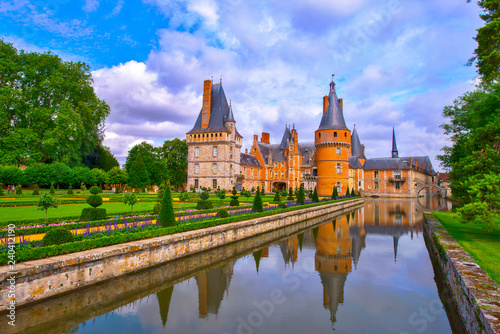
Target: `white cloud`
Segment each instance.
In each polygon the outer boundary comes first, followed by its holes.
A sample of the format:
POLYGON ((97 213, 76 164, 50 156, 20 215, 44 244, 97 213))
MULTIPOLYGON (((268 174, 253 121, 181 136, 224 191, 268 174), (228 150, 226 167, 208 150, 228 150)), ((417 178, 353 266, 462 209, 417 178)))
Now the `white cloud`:
POLYGON ((96 11, 99 5, 99 0, 85 0, 85 5, 81 8, 86 12, 91 12, 96 11))

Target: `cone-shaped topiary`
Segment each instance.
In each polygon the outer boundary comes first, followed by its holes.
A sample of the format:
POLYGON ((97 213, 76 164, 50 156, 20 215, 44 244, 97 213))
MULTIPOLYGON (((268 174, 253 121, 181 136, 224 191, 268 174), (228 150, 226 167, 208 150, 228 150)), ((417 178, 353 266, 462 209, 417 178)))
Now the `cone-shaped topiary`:
POLYGON ((39 193, 39 188, 37 184, 35 184, 35 188, 32 193, 33 196, 37 196, 41 195, 39 193))
POLYGON ((22 195, 22 189, 21 184, 18 184, 16 188, 16 195, 22 195))
POLYGON ((346 197, 350 197, 350 193, 349 186, 347 186, 346 195, 346 197))
POLYGON ((288 197, 287 200, 292 201, 294 200, 293 191, 292 187, 289 187, 288 197))
POLYGON ((161 226, 164 227, 172 226, 176 224, 172 200, 170 184, 168 180, 166 185, 160 212, 158 216, 158 221, 161 226))
POLYGON ((252 210, 256 212, 263 212, 263 204, 259 188, 257 188, 256 196, 255 197, 253 203, 252 210))
POLYGON ((51 184, 49 192, 51 195, 55 194, 55 190, 53 182, 51 182, 51 184))
POLYGON ((297 198, 297 202, 301 203, 300 204, 300 205, 304 205, 305 203, 305 195, 304 188, 301 186, 298 191, 297 198))
POLYGON ((337 187, 333 187, 332 198, 333 200, 337 199, 338 196, 337 187))
POLYGON ((318 203, 319 201, 319 199, 317 191, 317 187, 315 187, 314 190, 312 198, 312 200, 314 203, 318 203))
POLYGON ((281 201, 280 191, 277 191, 273 200, 273 202, 278 203, 282 202, 281 201))
POLYGON ((73 190, 71 185, 69 185, 68 188, 67 193, 68 195, 72 195, 73 194, 73 190))
POLYGON ((231 199, 230 204, 230 206, 239 206, 239 202, 237 194, 237 190, 235 186, 233 186, 231 199))
POLYGON ((356 197, 356 195, 354 189, 355 188, 352 188, 351 193, 351 197, 356 197))
POLYGON ((68 243, 73 242, 74 240, 73 233, 72 235, 71 231, 63 227, 56 227, 51 229, 50 229, 45 235, 42 240, 42 246, 47 246, 68 243))

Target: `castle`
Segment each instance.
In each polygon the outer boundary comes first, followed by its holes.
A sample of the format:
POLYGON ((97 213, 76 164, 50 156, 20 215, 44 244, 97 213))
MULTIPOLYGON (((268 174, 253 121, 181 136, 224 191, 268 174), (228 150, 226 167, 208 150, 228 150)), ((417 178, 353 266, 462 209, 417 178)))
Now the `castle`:
POLYGON ((428 188, 434 184, 436 174, 428 156, 399 157, 394 129, 391 156, 386 158, 365 158, 365 146, 361 144, 356 127, 351 131, 346 125, 343 112, 343 101, 337 97, 333 80, 330 84, 329 96, 323 96, 323 114, 318 128, 315 132, 314 142, 299 142, 298 133, 295 127, 286 126, 279 144, 270 144, 270 134, 263 132, 259 141, 258 135, 254 135, 252 147, 241 152, 243 138, 236 128, 236 122, 231 104, 228 103, 221 83, 215 84, 210 80, 204 80, 202 107, 194 126, 186 135, 188 150, 187 187, 199 189, 203 187, 215 189, 219 188, 229 190, 235 186, 239 189, 264 188, 267 193, 274 189, 295 188, 302 186, 306 189, 317 187, 319 196, 331 196, 335 186, 339 195, 344 195, 348 188, 369 196, 417 197, 422 189, 428 188))

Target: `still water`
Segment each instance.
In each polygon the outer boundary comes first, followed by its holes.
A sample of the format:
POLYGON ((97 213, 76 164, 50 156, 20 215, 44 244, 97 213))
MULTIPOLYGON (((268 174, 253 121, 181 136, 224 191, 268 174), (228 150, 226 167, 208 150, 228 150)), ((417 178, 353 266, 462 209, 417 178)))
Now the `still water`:
POLYGON ((401 334, 420 333, 453 333, 439 294, 432 267, 422 233, 423 211, 444 204, 415 200, 367 199, 364 204, 353 210, 344 212, 340 215, 251 249, 248 243, 235 246, 242 255, 217 260, 205 254, 191 260, 205 262, 207 266, 158 283, 158 276, 172 269, 167 266, 136 274, 130 279, 133 284, 120 285, 121 279, 36 305, 25 312, 25 321, 36 318, 36 307, 51 315, 33 326, 24 326, 23 332, 32 333, 285 333, 393 333, 401 334), (70 305, 87 304, 79 310, 70 305))

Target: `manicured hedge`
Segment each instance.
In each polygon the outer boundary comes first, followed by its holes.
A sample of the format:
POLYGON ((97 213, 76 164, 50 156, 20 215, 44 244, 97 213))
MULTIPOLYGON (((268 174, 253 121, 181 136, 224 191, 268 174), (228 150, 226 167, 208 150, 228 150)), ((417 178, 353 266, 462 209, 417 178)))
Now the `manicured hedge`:
MULTIPOLYGON (((184 223, 170 227, 158 227, 154 229, 131 233, 121 232, 98 238, 88 239, 71 243, 41 247, 18 250, 16 252, 16 262, 32 260, 38 259, 81 251, 144 239, 161 236, 204 228, 240 221, 306 208, 318 206, 326 204, 348 200, 349 199, 340 199, 332 201, 324 201, 322 202, 271 210, 262 212, 255 212, 233 216, 226 218, 216 218, 190 223, 184 223)), ((0 260, 0 265, 4 265, 8 263, 7 253, 4 250, 0 260)))

